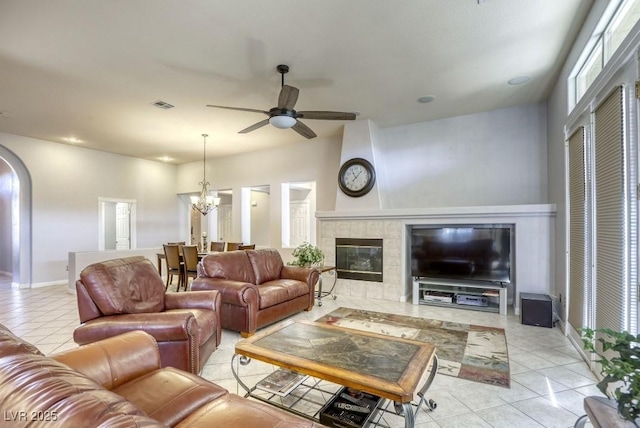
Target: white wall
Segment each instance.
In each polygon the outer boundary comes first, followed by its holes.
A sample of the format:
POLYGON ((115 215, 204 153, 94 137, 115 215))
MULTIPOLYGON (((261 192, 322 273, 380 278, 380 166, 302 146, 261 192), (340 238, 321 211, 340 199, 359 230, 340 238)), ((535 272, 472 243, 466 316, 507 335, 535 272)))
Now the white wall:
POLYGON ((0 133, 0 144, 17 155, 27 167, 32 181, 32 284, 36 286, 68 281, 67 276, 68 253, 75 251, 90 251, 98 249, 98 197, 133 199, 137 200, 137 248, 159 247, 163 242, 177 236, 178 212, 178 199, 176 195, 176 166, 112 154, 4 133, 0 133))
POLYGON ((250 233, 251 241, 246 244, 255 244, 258 246, 270 246, 270 215, 271 207, 270 194, 265 192, 252 190, 251 193, 251 229, 250 233))
MULTIPOLYGON (((291 249, 281 249, 281 214, 282 198, 281 183, 315 181, 317 185, 316 189, 317 209, 324 211, 334 210, 337 185, 337 175, 340 164, 341 137, 327 139, 317 138, 282 147, 219 158, 207 159, 207 179, 211 184, 210 190, 223 189, 233 189, 233 219, 234 229, 232 237, 226 237, 226 241, 241 241, 241 232, 239 226, 241 222, 240 204, 243 187, 270 185, 269 210, 268 245, 279 250, 286 262, 291 260, 291 249)), ((178 193, 185 193, 197 191, 198 184, 202 179, 202 162, 196 162, 178 166, 177 181, 178 193)), ((221 141, 213 144, 223 144, 221 141)))
POLYGON ((392 128, 380 129, 376 152, 376 161, 378 169, 384 169, 386 180, 380 180, 379 185, 383 209, 398 208, 477 206, 535 204, 547 202, 546 108, 543 104, 516 107, 392 128))

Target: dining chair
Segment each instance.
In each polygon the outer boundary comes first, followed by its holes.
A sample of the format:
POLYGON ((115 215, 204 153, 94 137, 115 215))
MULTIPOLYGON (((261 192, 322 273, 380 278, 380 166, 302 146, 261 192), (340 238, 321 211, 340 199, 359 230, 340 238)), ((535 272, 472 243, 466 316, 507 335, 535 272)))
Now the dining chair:
POLYGON ((238 249, 241 250, 254 250, 255 248, 255 244, 248 244, 246 245, 240 245, 238 249))
POLYGON ((179 290, 182 284, 183 274, 182 262, 180 260, 180 253, 178 245, 173 245, 165 244, 163 245, 167 267, 167 279, 165 287, 165 291, 167 290, 170 283, 172 283, 174 275, 178 275, 178 283, 177 290, 179 290))
POLYGON ((225 249, 225 242, 211 242, 210 249, 210 251, 215 252, 223 252, 225 249))
POLYGON ((226 251, 232 251, 240 249, 238 248, 244 243, 240 242, 236 243, 232 242, 227 242, 226 249, 226 251))
POLYGON ((198 260, 199 262, 198 253, 198 247, 195 245, 182 246, 182 253, 184 262, 183 265, 183 278, 184 290, 187 291, 188 289, 188 278, 196 278, 198 274, 197 270, 198 260))

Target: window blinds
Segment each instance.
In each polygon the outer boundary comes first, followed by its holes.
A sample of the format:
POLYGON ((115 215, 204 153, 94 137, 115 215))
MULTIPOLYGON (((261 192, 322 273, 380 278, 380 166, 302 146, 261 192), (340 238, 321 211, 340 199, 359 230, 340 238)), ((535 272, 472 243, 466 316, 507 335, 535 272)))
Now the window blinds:
POLYGON ((624 329, 626 325, 627 293, 626 235, 625 220, 626 206, 623 113, 623 87, 616 88, 596 110, 594 115, 595 181, 595 319, 597 328, 624 329))
POLYGON ((570 324, 576 329, 590 325, 587 321, 589 305, 588 291, 587 286, 588 282, 587 235, 588 228, 587 211, 587 190, 585 146, 585 129, 581 125, 571 136, 568 141, 569 171, 569 244, 569 310, 568 319, 570 324))

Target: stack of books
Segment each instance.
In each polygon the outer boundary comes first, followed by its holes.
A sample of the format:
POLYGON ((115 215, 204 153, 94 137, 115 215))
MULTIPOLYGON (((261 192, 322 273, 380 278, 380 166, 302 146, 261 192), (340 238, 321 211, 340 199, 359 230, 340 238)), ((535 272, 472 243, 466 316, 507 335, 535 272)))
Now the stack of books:
POLYGON ((308 376, 304 375, 285 369, 278 369, 257 383, 256 388, 283 397, 287 395, 302 383, 308 376))

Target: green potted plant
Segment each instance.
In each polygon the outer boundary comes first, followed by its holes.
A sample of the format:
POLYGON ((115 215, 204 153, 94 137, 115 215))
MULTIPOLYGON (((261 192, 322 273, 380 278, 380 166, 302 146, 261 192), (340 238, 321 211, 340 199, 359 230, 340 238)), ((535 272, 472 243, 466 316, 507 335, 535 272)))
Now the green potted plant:
POLYGON ((625 331, 619 332, 604 328, 599 329, 581 328, 584 349, 593 353, 600 357, 597 361, 601 366, 601 372, 603 379, 596 385, 601 392, 618 403, 618 412, 622 417, 638 426, 640 414, 640 335, 635 336, 625 331), (602 347, 601 352, 596 349, 596 343, 600 343, 602 347), (596 333, 601 334, 596 339, 596 333))
POLYGON ((324 259, 324 255, 322 251, 317 247, 313 245, 308 242, 303 242, 302 244, 295 248, 292 254, 295 259, 289 265, 305 267, 318 266, 322 264, 324 259))

